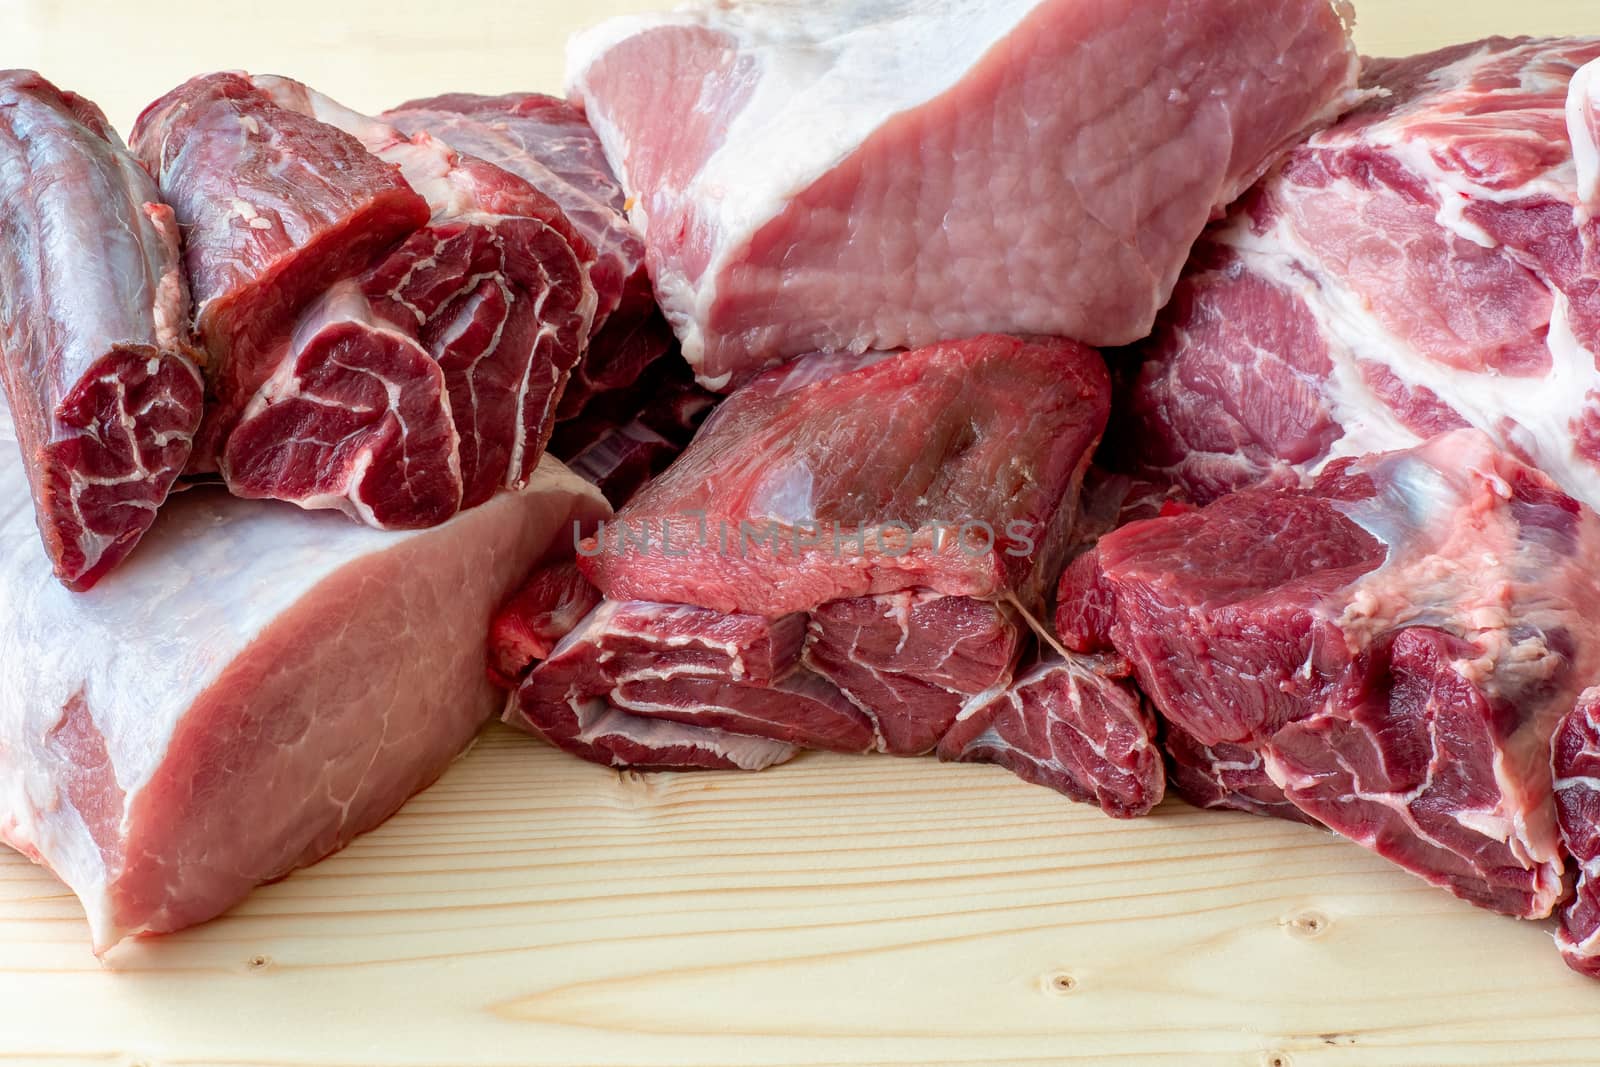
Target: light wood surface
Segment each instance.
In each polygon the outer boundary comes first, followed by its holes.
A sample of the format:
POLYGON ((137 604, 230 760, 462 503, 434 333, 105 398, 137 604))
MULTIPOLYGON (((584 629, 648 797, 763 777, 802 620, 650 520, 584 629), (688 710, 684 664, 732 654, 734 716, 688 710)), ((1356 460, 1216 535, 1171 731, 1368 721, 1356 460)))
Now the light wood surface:
MULTIPOLYGON (((342 855, 257 893, 231 914, 201 929, 119 951, 110 967, 95 963, 77 904, 55 881, 17 856, 0 852, 0 1062, 63 1064, 508 1064, 740 1067, 744 1065, 1164 1063, 1253 1067, 1600 1063, 1600 988, 1561 966, 1544 927, 1497 918, 1457 902, 1326 833, 1244 816, 1202 814, 1171 801, 1149 819, 1120 824, 993 769, 875 758, 806 757, 764 775, 620 775, 577 763, 497 728, 436 787, 342 855)), ((360 109, 451 89, 558 88, 562 42, 573 27, 651 0, 282 0, 249 6, 193 0, 0 0, 0 66, 28 65, 99 101, 124 130, 144 103, 191 73, 229 67, 294 74, 360 109)), ((1365 0, 1359 36, 1366 51, 1391 55, 1491 33, 1600 32, 1596 0, 1365 0)))

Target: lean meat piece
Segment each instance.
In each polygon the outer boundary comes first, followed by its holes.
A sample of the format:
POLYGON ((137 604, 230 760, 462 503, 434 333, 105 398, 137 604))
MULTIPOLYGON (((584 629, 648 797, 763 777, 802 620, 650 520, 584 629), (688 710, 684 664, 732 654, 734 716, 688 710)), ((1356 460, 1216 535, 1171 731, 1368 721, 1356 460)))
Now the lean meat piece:
POLYGON ((831 681, 871 719, 880 750, 895 755, 918 755, 934 750, 969 698, 1009 681, 1023 645, 1023 629, 1010 605, 962 596, 947 596, 926 590, 909 590, 896 593, 832 601, 818 606, 811 614, 803 661, 812 670, 831 681))
POLYGON ((302 316, 280 368, 253 397, 227 442, 220 467, 235 494, 289 500, 309 508, 336 507, 374 526, 407 528, 434 525, 463 507, 477 506, 500 488, 518 489, 535 469, 554 423, 555 408, 588 335, 595 299, 585 268, 592 255, 553 201, 513 173, 458 152, 423 132, 409 138, 393 127, 351 111, 299 83, 279 77, 254 77, 251 83, 279 106, 354 137, 375 158, 394 165, 431 208, 432 221, 358 279, 337 284, 302 316))
POLYGON ((489 672, 491 680, 501 688, 514 689, 536 662, 549 658, 557 644, 582 622, 601 603, 600 593, 581 575, 572 559, 542 565, 532 574, 513 598, 497 612, 491 624, 489 640, 489 672))
POLYGON ((1594 122, 1594 88, 1600 77, 1600 39, 1487 40, 1408 59, 1374 61, 1363 74, 1367 88, 1389 90, 1294 151, 1199 247, 1153 337, 1140 348, 1147 358, 1113 448, 1151 477, 1174 480, 1203 501, 1247 484, 1291 482, 1339 457, 1409 447, 1437 432, 1471 425, 1549 473, 1568 493, 1600 507, 1600 196, 1595 177, 1600 141, 1594 122))
POLYGON ((408 102, 381 117, 407 134, 429 133, 460 151, 474 155, 522 177, 558 203, 574 227, 597 253, 589 272, 599 298, 589 349, 575 370, 559 410, 561 419, 574 418, 593 394, 630 387, 650 365, 673 349, 673 337, 655 303, 646 269, 644 244, 626 216, 624 192, 610 169, 598 138, 578 109, 566 101, 539 94, 521 93, 498 96, 453 94, 408 102))
POLYGON ((1073 648, 1115 649, 1130 661, 1141 690, 1184 737, 1182 763, 1198 774, 1209 757, 1217 786, 1230 788, 1226 770, 1239 770, 1240 806, 1253 811, 1278 802, 1247 765, 1259 753, 1267 779, 1296 809, 1467 900, 1516 916, 1544 917, 1562 895, 1562 866, 1551 787, 1550 738, 1581 692, 1600 678, 1600 519, 1538 471, 1499 450, 1477 430, 1458 430, 1411 450, 1338 461, 1306 489, 1251 489, 1226 496, 1202 510, 1130 524, 1106 536, 1063 577, 1057 628, 1073 648))
POLYGON ((1556 803, 1564 847, 1579 865, 1574 896, 1563 908, 1555 942, 1572 969, 1593 977, 1600 977, 1600 687, 1586 691, 1556 733, 1553 749, 1556 803))
POLYGON ((174 930, 218 915, 255 886, 322 858, 385 819, 462 751, 500 700, 483 672, 483 644, 491 611, 572 520, 591 521, 606 513, 598 494, 551 460, 522 493, 508 494, 429 532, 397 535, 198 488, 169 502, 137 554, 88 594, 70 595, 48 577, 25 501, 25 480, 8 436, 0 446, 0 638, 8 652, 0 680, 0 839, 50 868, 84 903, 97 951, 133 936, 174 930))
POLYGON ((186 464, 201 417, 203 386, 189 343, 190 294, 179 259, 179 228, 149 176, 135 161, 97 107, 28 71, 0 71, 0 372, 49 565, 68 589, 87 590, 134 549, 186 464))
POLYGON ((1122 819, 1146 814, 1161 802, 1166 788, 1161 756, 1155 740, 1156 722, 1128 678, 1130 667, 1121 657, 1044 653, 1014 680, 979 694, 968 701, 938 746, 940 759, 996 763, 1027 781, 1052 788, 1075 800, 1097 804, 1108 814, 1122 819))
MULTIPOLYGON (((589 703, 599 700, 618 715, 600 715, 609 729, 620 721, 661 720, 690 726, 710 734, 766 738, 782 747, 799 746, 858 753, 872 749, 874 740, 869 721, 832 686, 803 668, 799 662, 806 635, 806 617, 800 613, 773 619, 676 605, 607 601, 594 610, 526 680, 510 703, 505 721, 542 735, 553 743, 594 760, 594 729, 574 729, 589 703)), ((601 745, 616 764, 639 765, 638 754, 601 745)), ((759 769, 737 749, 721 753, 729 763, 749 769, 759 769)), ((756 747, 763 767, 778 747, 756 747)))
POLYGON ((1065 558, 1083 472, 1108 418, 1110 387, 1105 365, 1094 351, 1070 341, 989 335, 895 354, 818 355, 767 372, 720 404, 676 463, 652 481, 580 548, 580 568, 609 598, 681 603, 775 617, 836 600, 922 589, 946 595, 1038 605, 1065 558))
POLYGON ((207 466, 246 406, 282 362, 284 345, 301 311, 337 281, 361 274, 429 220, 428 204, 403 180, 398 169, 377 159, 352 136, 277 104, 243 75, 226 73, 199 76, 169 92, 140 115, 131 138, 133 149, 153 173, 184 234, 184 259, 197 306, 196 328, 208 354, 207 377, 214 399, 201 443, 200 465, 207 466))
POLYGON ((659 300, 703 383, 715 390, 738 384, 765 364, 810 351, 913 347, 987 331, 1064 335, 1092 344, 1126 344, 1147 334, 1192 245, 1212 215, 1251 185, 1285 149, 1353 104, 1358 61, 1348 35, 1349 6, 1327 0, 1204 0, 1175 6, 1075 0, 856 0, 810 5, 774 0, 700 0, 672 14, 615 19, 573 39, 568 52, 569 91, 586 112, 634 205, 659 300))

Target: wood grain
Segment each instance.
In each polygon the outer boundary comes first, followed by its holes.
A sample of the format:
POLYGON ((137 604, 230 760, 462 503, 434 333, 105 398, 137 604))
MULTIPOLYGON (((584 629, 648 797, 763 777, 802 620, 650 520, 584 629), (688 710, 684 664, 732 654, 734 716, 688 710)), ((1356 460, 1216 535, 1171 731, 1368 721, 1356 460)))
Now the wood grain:
MULTIPOLYGON (((434 789, 340 856, 261 891, 219 922, 94 962, 78 905, 55 881, 17 856, 0 852, 0 1063, 159 1065, 551 1064, 564 1067, 1143 1064, 1256 1067, 1600 1063, 1600 988, 1562 967, 1542 926, 1495 918, 1448 898, 1349 844, 1311 829, 1166 805, 1149 819, 1119 824, 996 770, 887 759, 808 756, 764 775, 623 776, 574 762, 497 728, 434 789)), ((27 64, 100 101, 124 129, 147 101, 192 72, 229 67, 294 74, 365 110, 444 89, 556 88, 563 40, 572 27, 658 0, 345 0, 282 0, 248 9, 189 0, 139 6, 118 0, 0 0, 0 64, 27 64)), ((1493 32, 1600 32, 1595 0, 1365 0, 1359 35, 1366 51, 1390 55, 1493 32)))

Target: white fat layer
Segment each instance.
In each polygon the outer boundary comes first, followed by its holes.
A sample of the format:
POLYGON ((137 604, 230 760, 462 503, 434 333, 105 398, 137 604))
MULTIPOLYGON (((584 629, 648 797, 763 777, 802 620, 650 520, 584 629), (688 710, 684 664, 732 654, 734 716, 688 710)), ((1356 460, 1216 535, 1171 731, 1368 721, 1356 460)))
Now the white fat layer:
MULTIPOLYGON (((697 363, 704 341, 696 326, 714 302, 720 266, 741 252, 754 232, 794 197, 836 166, 893 116, 920 106, 952 89, 988 51, 1001 42, 1043 0, 834 0, 747 0, 739 4, 702 0, 668 14, 614 18, 570 39, 567 49, 567 86, 576 97, 584 96, 586 71, 606 52, 635 35, 662 27, 697 27, 729 35, 756 73, 752 94, 738 114, 731 116, 724 144, 681 192, 687 200, 715 204, 723 239, 698 284, 656 271, 658 293, 692 363, 697 363)), ((633 204, 632 221, 648 235, 649 217, 637 190, 626 186, 628 141, 600 109, 589 108, 590 119, 633 204)))
POLYGON ((1596 139, 1600 134, 1600 60, 1594 60, 1580 69, 1569 84, 1567 103, 1567 124, 1573 152, 1579 201, 1587 218, 1600 213, 1600 145, 1596 139))

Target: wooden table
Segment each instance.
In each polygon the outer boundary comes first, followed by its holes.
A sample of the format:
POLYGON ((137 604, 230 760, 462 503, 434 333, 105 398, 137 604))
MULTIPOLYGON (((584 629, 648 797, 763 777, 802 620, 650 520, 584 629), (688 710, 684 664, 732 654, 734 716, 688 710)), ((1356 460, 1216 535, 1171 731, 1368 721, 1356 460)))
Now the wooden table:
MULTIPOLYGON (((1326 833, 1250 817, 1199 813, 1173 801, 1145 820, 1119 824, 995 769, 887 759, 808 756, 764 775, 620 775, 578 763, 497 728, 436 787, 340 856, 257 893, 228 916, 200 929, 119 952, 114 970, 95 963, 77 904, 53 879, 15 855, 0 853, 0 1061, 60 1064, 400 1064, 721 1065, 1177 1063, 1278 1067, 1323 1065, 1600 1063, 1600 988, 1563 968, 1544 928, 1479 913, 1326 833)), ((139 6, 114 0, 0 0, 0 65, 30 65, 101 102, 124 129, 144 103, 186 75, 225 66, 293 74, 364 110, 448 89, 557 88, 562 40, 574 26, 647 1, 287 0, 240 6, 185 0, 139 6)), ((1596 0, 1364 0, 1361 42, 1368 52, 1397 53, 1494 32, 1600 32, 1596 0)))

